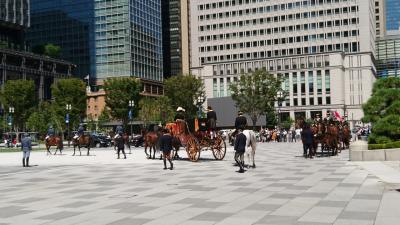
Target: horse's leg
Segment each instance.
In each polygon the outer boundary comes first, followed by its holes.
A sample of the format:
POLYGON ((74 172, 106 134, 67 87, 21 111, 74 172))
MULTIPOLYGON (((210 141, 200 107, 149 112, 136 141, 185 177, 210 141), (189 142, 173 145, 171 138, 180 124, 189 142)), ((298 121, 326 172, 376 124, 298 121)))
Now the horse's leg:
POLYGON ((76 145, 74 145, 74 151, 73 156, 75 156, 76 145))
POLYGON ((154 143, 153 148, 153 159, 155 159, 156 147, 154 143))
POLYGON ((80 153, 80 157, 81 155, 81 147, 79 143, 78 145, 78 149, 80 153))
POLYGON ((147 158, 149 159, 150 158, 148 153, 147 152, 147 148, 148 146, 146 142, 145 145, 145 150, 144 150, 147 158))
POLYGON ((49 155, 50 154, 51 156, 50 147, 52 146, 47 146, 47 155, 49 155))
POLYGON ((88 144, 87 149, 87 156, 91 155, 90 154, 90 144, 88 144))
POLYGON ((251 147, 253 148, 251 150, 251 154, 253 165, 252 164, 253 168, 256 168, 255 161, 255 154, 256 148, 251 147))

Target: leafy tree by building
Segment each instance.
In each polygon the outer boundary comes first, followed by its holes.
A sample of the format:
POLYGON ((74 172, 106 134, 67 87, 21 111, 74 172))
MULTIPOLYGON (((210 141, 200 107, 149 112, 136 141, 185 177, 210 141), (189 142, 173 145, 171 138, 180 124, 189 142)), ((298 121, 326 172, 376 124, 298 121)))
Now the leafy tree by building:
POLYGON ((110 115, 112 119, 120 120, 125 126, 128 124, 129 101, 134 99, 135 105, 133 111, 133 115, 137 115, 138 109, 137 105, 138 105, 140 97, 139 95, 141 88, 141 84, 139 79, 132 77, 125 77, 121 78, 109 78, 105 80, 104 85, 104 89, 106 93, 106 104, 110 111, 110 115))
POLYGON ((60 80, 52 85, 52 96, 54 99, 53 105, 54 109, 53 109, 58 117, 57 123, 62 124, 62 127, 65 128, 65 117, 67 112, 66 109, 66 105, 69 104, 71 105, 71 110, 69 111, 70 127, 73 128, 77 128, 86 115, 86 93, 85 84, 82 80, 75 78, 68 79, 64 79, 60 80))
POLYGON ((145 123, 145 125, 149 122, 159 122, 164 123, 169 121, 173 121, 174 115, 174 111, 171 105, 172 105, 171 101, 168 97, 164 96, 160 96, 160 97, 153 98, 147 97, 142 98, 139 103, 139 107, 140 111, 139 110, 138 118, 145 123))
POLYGON ((269 73, 265 70, 258 70, 254 72, 249 74, 242 74, 237 82, 235 82, 230 85, 230 89, 232 94, 232 98, 240 110, 249 115, 252 121, 254 129, 258 120, 261 115, 271 115, 272 110, 274 110, 274 104, 277 99, 277 95, 278 91, 282 91, 282 79, 273 75, 269 73))
POLYGON ((14 113, 12 114, 14 127, 19 131, 24 130, 25 128, 25 123, 31 112, 32 112, 38 101, 36 92, 35 87, 34 81, 30 80, 8 80, 5 84, 3 89, 1 93, 1 99, 6 111, 4 113, 8 113, 9 108, 12 107, 14 108, 14 113))
POLYGON ((176 110, 179 107, 183 107, 186 111, 187 118, 191 119, 195 118, 198 109, 195 103, 195 101, 199 96, 203 96, 205 100, 205 94, 203 81, 201 79, 191 75, 183 75, 181 76, 174 76, 170 78, 165 81, 165 95, 171 100, 171 104, 172 108, 176 110))
POLYGON ((364 115, 363 122, 367 123, 370 122, 372 123, 372 133, 369 137, 369 143, 376 143, 380 144, 398 140, 400 139, 400 78, 391 77, 389 78, 379 79, 374 85, 371 98, 363 106, 364 115))

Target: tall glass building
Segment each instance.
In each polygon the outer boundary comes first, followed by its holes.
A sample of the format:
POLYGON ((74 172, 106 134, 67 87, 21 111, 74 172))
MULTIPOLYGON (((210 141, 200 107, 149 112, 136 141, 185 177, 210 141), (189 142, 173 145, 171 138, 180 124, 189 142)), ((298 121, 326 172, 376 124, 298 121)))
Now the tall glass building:
POLYGON ((379 77, 384 77, 393 76, 400 77, 400 35, 392 35, 381 38, 376 41, 377 45, 376 64, 377 72, 379 77))
POLYGON ((387 29, 388 31, 393 30, 399 30, 400 28, 400 1, 398 0, 386 0, 386 21, 387 29))
POLYGON ((31 48, 48 43, 52 43, 61 47, 61 54, 60 58, 72 62, 78 66, 74 74, 84 78, 88 74, 92 75, 96 74, 93 66, 94 58, 94 19, 93 0, 31 0, 31 27, 28 32, 27 38, 31 48))
POLYGON ((101 80, 108 77, 133 76, 148 80, 163 81, 162 58, 162 44, 161 7, 161 0, 95 0, 95 53, 96 59, 95 63, 97 79, 101 80))

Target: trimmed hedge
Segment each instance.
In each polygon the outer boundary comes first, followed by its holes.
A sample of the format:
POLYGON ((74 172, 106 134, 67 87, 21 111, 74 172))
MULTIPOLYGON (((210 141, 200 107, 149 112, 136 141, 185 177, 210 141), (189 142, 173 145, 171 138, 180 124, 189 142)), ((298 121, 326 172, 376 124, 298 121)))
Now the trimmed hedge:
POLYGON ((382 144, 369 144, 368 147, 369 150, 381 149, 385 149, 400 148, 400 141, 395 141, 397 142, 393 142, 382 144))

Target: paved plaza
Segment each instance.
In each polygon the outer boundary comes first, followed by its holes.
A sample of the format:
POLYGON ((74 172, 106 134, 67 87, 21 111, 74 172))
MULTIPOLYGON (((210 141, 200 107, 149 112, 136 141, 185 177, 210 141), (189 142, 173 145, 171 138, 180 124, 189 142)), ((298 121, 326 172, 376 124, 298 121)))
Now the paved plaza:
POLYGON ((47 156, 45 152, 33 152, 30 164, 37 165, 30 168, 21 168, 21 153, 0 153, 0 224, 81 224, 108 224, 112 225, 127 224, 160 224, 164 225, 173 224, 198 225, 221 224, 320 225, 400 225, 400 193, 396 191, 400 178, 399 162, 384 163, 374 162, 356 163, 348 161, 348 151, 343 151, 341 156, 310 159, 300 158, 302 146, 297 143, 259 143, 256 155, 257 169, 249 169, 243 174, 236 173, 237 168, 233 166, 233 150, 230 146, 224 161, 214 161, 211 152, 202 152, 201 161, 194 163, 184 160, 174 161, 175 170, 162 170, 162 160, 146 160, 142 148, 135 148, 126 160, 117 158, 113 149, 94 149, 91 156, 73 156, 70 150, 64 151, 63 155, 47 156))

